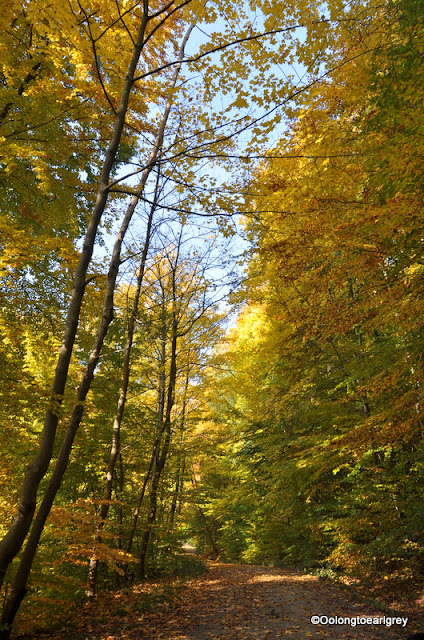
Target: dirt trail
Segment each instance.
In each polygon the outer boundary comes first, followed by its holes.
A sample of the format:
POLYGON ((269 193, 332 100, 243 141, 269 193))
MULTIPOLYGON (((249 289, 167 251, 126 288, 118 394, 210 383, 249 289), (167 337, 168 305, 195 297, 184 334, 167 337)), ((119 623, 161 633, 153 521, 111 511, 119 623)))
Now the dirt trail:
POLYGON ((120 592, 109 595, 115 603, 121 603, 122 611, 118 614, 116 607, 108 607, 102 599, 82 609, 78 627, 47 635, 25 636, 26 640, 277 640, 281 638, 288 640, 324 639, 333 640, 405 640, 417 625, 386 624, 388 616, 393 620, 393 614, 383 613, 354 599, 349 593, 309 575, 267 567, 209 563, 209 572, 187 582, 173 602, 165 601, 152 612, 137 610, 134 604, 143 592, 149 593, 154 585, 147 582, 135 587, 131 593, 120 592), (312 615, 345 618, 365 617, 380 620, 380 625, 374 620, 369 624, 311 624, 312 615))
POLYGON ((160 626, 142 637, 158 640, 271 640, 282 638, 297 640, 308 638, 317 638, 361 640, 394 640, 405 639, 411 631, 397 624, 389 628, 384 624, 359 625, 355 627, 349 625, 314 625, 309 621, 312 615, 351 617, 361 616, 379 618, 385 615, 367 605, 356 602, 343 591, 314 577, 284 570, 263 567, 222 564, 210 564, 208 573, 193 581, 169 613, 160 621, 160 626))

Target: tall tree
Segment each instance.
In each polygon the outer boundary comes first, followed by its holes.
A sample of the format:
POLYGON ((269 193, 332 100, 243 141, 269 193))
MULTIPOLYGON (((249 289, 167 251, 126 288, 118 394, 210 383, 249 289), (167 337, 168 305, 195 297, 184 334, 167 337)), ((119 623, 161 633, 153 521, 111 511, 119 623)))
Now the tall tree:
POLYGON ((303 109, 285 137, 269 152, 251 185, 251 208, 257 212, 247 223, 249 236, 256 244, 244 297, 249 303, 230 339, 224 366, 232 372, 219 374, 219 386, 228 389, 223 397, 210 397, 219 442, 219 424, 226 419, 232 428, 233 446, 224 446, 218 459, 219 479, 230 484, 221 500, 215 496, 216 476, 209 478, 207 461, 204 474, 207 510, 218 520, 219 543, 227 556, 255 561, 300 562, 310 566, 318 561, 357 577, 386 575, 390 566, 393 580, 422 579, 419 503, 423 494, 417 487, 421 473, 422 427, 421 285, 418 240, 423 231, 416 215, 421 208, 420 162, 410 135, 419 130, 417 104, 412 105, 413 77, 420 76, 423 62, 415 55, 423 34, 406 6, 388 4, 371 14, 359 32, 356 21, 329 41, 328 58, 344 60, 348 48, 352 62, 343 64, 327 80, 303 94, 303 109), (231 521, 236 528, 239 544, 235 548, 226 535, 231 521), (396 134, 399 116, 404 124, 396 134), (386 76, 397 80, 389 85, 386 76))

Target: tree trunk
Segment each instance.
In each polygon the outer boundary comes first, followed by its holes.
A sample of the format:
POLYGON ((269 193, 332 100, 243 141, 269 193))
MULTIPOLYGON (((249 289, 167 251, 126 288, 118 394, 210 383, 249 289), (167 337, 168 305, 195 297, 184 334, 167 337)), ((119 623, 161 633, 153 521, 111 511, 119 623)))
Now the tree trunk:
MULTIPOLYGON (((148 218, 144 247, 138 272, 136 291, 128 324, 127 339, 124 354, 120 392, 112 430, 112 441, 107 471, 103 498, 105 502, 101 505, 100 523, 94 539, 94 547, 101 542, 101 532, 109 511, 109 502, 111 498, 113 474, 120 449, 120 435, 129 382, 131 353, 139 300, 150 240, 152 223, 158 195, 160 177, 158 172, 155 194, 148 218)), ((147 169, 148 173, 144 172, 137 192, 141 194, 153 166, 152 162, 157 159, 162 147, 164 132, 172 107, 172 100, 168 99, 158 131, 147 169)), ((95 596, 98 567, 98 560, 95 551, 90 561, 86 594, 89 599, 95 596)), ((180 63, 176 66, 170 87, 174 89, 176 85, 180 71, 186 44, 193 29, 194 23, 187 30, 179 50, 178 59, 180 63)))
POLYGON ((173 530, 175 518, 177 511, 177 506, 182 486, 184 481, 185 463, 185 453, 183 449, 185 422, 187 403, 187 394, 189 378, 189 366, 187 369, 184 390, 180 424, 180 436, 179 440, 180 454, 178 460, 177 471, 175 481, 175 488, 168 519, 168 528, 170 532, 173 530))
POLYGON ((0 632, 0 640, 8 639, 14 618, 25 595, 27 582, 44 526, 60 486, 67 467, 74 440, 83 416, 85 401, 92 382, 104 340, 113 317, 113 302, 115 285, 119 267, 121 246, 136 203, 132 202, 128 209, 115 243, 110 267, 101 323, 82 379, 77 394, 77 400, 48 485, 34 521, 12 585, 12 589, 5 603, 1 620, 1 624, 5 626, 5 630, 0 632))
POLYGON ((130 360, 139 300, 151 234, 152 221, 155 209, 154 204, 150 210, 143 250, 138 273, 136 289, 131 312, 128 323, 127 340, 124 353, 121 384, 116 414, 113 422, 112 433, 112 440, 103 495, 103 503, 100 510, 100 521, 94 539, 94 553, 90 560, 86 596, 90 598, 94 597, 96 588, 98 568, 98 560, 95 549, 101 541, 101 533, 109 511, 110 501, 112 496, 113 476, 117 460, 120 453, 120 435, 128 388, 130 371, 130 360))
POLYGON ((143 45, 145 30, 148 19, 145 14, 141 22, 131 61, 129 65, 116 118, 114 132, 101 170, 96 201, 88 226, 80 258, 75 272, 73 289, 66 319, 63 339, 58 358, 47 411, 38 452, 26 471, 17 514, 12 525, 0 543, 0 587, 10 564, 21 548, 31 525, 36 506, 36 498, 38 487, 48 468, 51 459, 70 362, 78 326, 82 301, 86 284, 86 276, 93 252, 97 230, 107 202, 109 192, 108 185, 110 176, 120 144, 135 73, 143 45))
POLYGON ((176 360, 177 352, 177 337, 178 321, 176 315, 175 303, 176 297, 176 271, 178 260, 178 255, 172 272, 173 302, 172 332, 171 345, 170 369, 167 393, 166 411, 164 421, 163 431, 165 435, 163 445, 161 450, 155 458, 154 467, 149 499, 149 509, 144 532, 142 538, 139 556, 138 574, 141 579, 146 578, 146 558, 149 541, 156 516, 159 484, 169 449, 171 433, 171 412, 173 407, 175 396, 175 386, 177 374, 177 364, 176 360))

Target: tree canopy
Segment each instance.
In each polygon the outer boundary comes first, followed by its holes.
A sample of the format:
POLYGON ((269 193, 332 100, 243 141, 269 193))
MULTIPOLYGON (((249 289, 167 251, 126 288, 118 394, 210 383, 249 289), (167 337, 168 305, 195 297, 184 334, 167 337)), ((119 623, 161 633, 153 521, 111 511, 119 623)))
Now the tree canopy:
POLYGON ((0 138, 0 240, 1 428, 0 567, 3 607, 0 638, 9 639, 16 614, 18 630, 43 627, 47 614, 56 616, 98 593, 177 568, 182 542, 195 541, 199 552, 232 561, 308 567, 353 581, 389 582, 393 589, 419 585, 423 579, 422 348, 422 203, 423 5, 416 1, 290 2, 73 0, 67 3, 11 0, 1 13, 0 138))

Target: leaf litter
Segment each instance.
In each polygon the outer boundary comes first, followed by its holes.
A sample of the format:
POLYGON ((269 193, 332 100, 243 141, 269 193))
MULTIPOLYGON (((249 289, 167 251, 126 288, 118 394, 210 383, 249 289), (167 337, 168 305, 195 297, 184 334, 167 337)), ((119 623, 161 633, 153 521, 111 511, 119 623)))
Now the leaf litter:
POLYGON ((276 640, 283 638, 290 640, 320 639, 339 640, 403 640, 413 631, 409 627, 377 625, 313 625, 309 619, 314 615, 348 617, 380 617, 397 615, 385 613, 359 600, 345 590, 311 575, 283 569, 259 566, 229 564, 208 562, 208 573, 189 580, 173 579, 146 582, 127 590, 99 596, 95 602, 80 608, 77 621, 72 620, 72 627, 48 634, 25 636, 25 640, 276 640))

